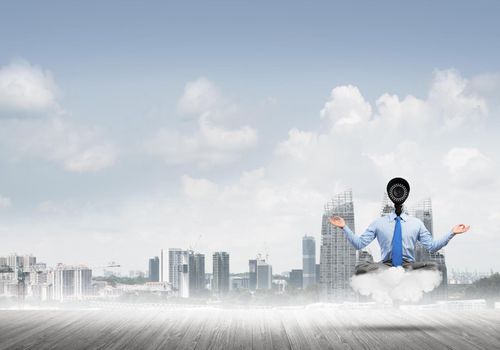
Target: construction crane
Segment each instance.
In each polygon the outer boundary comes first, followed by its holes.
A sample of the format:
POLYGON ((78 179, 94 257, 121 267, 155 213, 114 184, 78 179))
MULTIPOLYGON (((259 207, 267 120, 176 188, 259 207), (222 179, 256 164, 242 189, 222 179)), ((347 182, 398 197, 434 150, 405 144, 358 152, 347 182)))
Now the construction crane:
POLYGON ((189 248, 190 251, 194 251, 194 250, 198 244, 202 236, 202 234, 200 234, 197 238, 197 239, 194 244, 195 245, 191 245, 189 248))
POLYGON ((92 266, 90 267, 91 269, 102 268, 112 268, 121 267, 121 265, 116 263, 117 262, 112 261, 105 265, 96 266, 92 266))

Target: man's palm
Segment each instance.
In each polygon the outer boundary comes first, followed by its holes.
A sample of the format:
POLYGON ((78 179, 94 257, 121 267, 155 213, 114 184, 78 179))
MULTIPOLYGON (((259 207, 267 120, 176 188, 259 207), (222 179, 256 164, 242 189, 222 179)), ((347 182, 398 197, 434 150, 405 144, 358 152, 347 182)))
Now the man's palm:
POLYGON ((342 228, 345 226, 345 222, 344 219, 338 216, 331 216, 329 220, 331 224, 337 227, 342 228))
POLYGON ((460 225, 456 225, 453 229, 453 233, 456 234, 461 234, 469 230, 470 226, 471 225, 458 224, 460 225))

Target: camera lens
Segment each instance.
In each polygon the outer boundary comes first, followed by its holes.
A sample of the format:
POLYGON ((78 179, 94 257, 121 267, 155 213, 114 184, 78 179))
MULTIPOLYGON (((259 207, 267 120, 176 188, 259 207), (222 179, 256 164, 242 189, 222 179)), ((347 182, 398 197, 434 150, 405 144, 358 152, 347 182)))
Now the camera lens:
POLYGON ((399 199, 403 197, 405 193, 404 189, 400 186, 398 186, 393 189, 392 193, 394 197, 399 199))

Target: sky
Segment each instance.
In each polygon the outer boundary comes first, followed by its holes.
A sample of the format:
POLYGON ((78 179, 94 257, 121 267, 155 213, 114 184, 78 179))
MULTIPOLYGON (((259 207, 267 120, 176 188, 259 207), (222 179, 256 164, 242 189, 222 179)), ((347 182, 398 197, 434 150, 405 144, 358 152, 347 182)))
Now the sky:
MULTIPOLYGON (((147 270, 147 259, 158 254, 161 248, 191 248, 206 254, 208 272, 211 268, 211 253, 222 250, 230 252, 232 272, 247 271, 249 258, 266 253, 275 273, 301 267, 301 237, 306 234, 316 237, 318 262, 322 209, 331 196, 348 189, 353 189, 356 233, 361 233, 380 213, 381 201, 389 178, 403 176, 411 183, 409 207, 428 197, 432 198, 435 236, 445 235, 457 223, 471 224, 470 232, 454 238, 445 249, 448 268, 488 271, 500 269, 500 248, 496 240, 500 233, 499 133, 500 129, 500 3, 493 1, 352 2, 218 1, 204 2, 68 1, 20 1, 3 3, 0 18, 0 255, 31 253, 49 264, 63 263, 99 266, 115 260, 124 270, 147 270)), ((379 253, 376 242, 367 248, 377 257, 379 253)))

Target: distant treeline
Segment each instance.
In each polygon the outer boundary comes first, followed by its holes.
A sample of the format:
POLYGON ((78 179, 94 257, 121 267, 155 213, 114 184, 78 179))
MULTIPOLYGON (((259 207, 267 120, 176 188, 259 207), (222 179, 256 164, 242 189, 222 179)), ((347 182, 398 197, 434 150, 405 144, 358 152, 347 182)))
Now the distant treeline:
POLYGON ((465 293, 465 297, 469 299, 484 299, 492 301, 500 301, 500 273, 495 273, 488 277, 482 278, 472 284, 466 288, 465 293))
POLYGON ((128 285, 143 284, 150 281, 148 278, 144 277, 121 277, 113 275, 111 276, 98 276, 91 278, 95 281, 103 281, 107 282, 114 287, 118 284, 126 284, 128 285))

